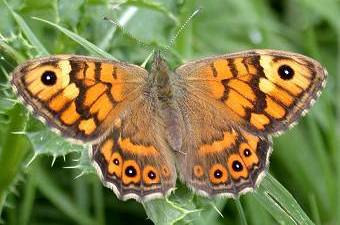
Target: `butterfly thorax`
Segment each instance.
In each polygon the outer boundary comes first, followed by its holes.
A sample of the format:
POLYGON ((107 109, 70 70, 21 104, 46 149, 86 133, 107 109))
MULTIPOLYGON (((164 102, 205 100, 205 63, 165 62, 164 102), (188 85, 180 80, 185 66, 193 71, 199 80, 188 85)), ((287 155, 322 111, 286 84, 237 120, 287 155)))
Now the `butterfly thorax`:
POLYGON ((153 61, 150 75, 153 82, 154 87, 157 94, 157 97, 160 102, 165 104, 166 105, 170 104, 172 96, 172 92, 169 74, 170 76, 170 71, 164 59, 160 56, 159 52, 156 52, 153 61))
POLYGON ((179 112, 176 104, 173 98, 173 86, 171 83, 171 78, 174 78, 175 74, 171 71, 165 61, 161 56, 159 52, 156 52, 153 61, 150 74, 150 77, 152 81, 152 85, 156 94, 158 101, 158 112, 163 121, 167 131, 167 140, 172 149, 180 153, 182 144, 181 135, 180 121, 179 112))

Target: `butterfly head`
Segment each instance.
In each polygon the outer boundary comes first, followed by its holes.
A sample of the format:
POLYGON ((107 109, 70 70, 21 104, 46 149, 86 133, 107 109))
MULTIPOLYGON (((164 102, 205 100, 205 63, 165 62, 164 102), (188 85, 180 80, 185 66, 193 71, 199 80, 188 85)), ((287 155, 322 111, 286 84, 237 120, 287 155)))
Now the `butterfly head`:
POLYGON ((156 86, 158 86, 163 87, 167 85, 169 81, 169 69, 167 64, 163 57, 161 55, 160 51, 158 50, 156 51, 155 51, 153 59, 151 68, 151 72, 150 74, 152 79, 156 82, 156 86))

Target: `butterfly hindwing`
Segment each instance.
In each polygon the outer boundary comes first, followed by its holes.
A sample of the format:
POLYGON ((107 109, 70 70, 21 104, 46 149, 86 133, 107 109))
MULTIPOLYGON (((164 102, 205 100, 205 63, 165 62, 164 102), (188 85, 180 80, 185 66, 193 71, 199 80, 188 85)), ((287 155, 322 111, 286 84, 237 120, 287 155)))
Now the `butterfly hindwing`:
POLYGON ((182 178, 187 185, 199 193, 205 196, 229 196, 234 197, 240 194, 248 191, 256 187, 264 176, 269 164, 269 158, 271 151, 271 142, 269 137, 257 136, 242 130, 238 130, 231 128, 221 132, 221 135, 216 136, 212 142, 203 143, 197 148, 187 153, 186 157, 179 157, 181 168, 182 178))
POLYGON ((176 178, 175 161, 167 144, 163 135, 164 131, 164 126, 158 121, 152 106, 151 102, 140 96, 136 101, 131 103, 131 110, 127 110, 121 117, 114 122, 113 128, 108 136, 99 143, 92 146, 91 155, 92 160, 104 184, 113 190, 119 198, 124 199, 134 198, 139 201, 144 201, 148 199, 167 195, 175 187, 176 178))

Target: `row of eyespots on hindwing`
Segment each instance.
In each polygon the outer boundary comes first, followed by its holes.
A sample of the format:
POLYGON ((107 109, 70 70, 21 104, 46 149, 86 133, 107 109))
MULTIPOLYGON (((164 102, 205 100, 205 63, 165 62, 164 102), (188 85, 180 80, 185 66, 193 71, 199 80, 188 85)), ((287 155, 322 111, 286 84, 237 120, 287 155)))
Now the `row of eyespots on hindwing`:
POLYGON ((142 166, 134 159, 124 159, 124 156, 122 156, 121 151, 122 151, 118 145, 115 146, 113 139, 107 139, 100 147, 100 152, 101 156, 104 160, 105 166, 104 166, 106 174, 116 177, 119 181, 120 179, 124 185, 134 184, 138 184, 142 181, 146 185, 151 185, 160 183, 161 177, 165 177, 166 178, 170 176, 170 172, 167 166, 163 165, 160 172, 157 167, 150 164, 146 164, 142 166))
MULTIPOLYGON (((257 154, 257 150, 259 146, 260 139, 257 137, 244 132, 242 135, 244 135, 244 139, 238 142, 234 147, 236 151, 228 155, 225 162, 221 162, 212 164, 209 168, 205 168, 202 164, 197 164, 193 166, 192 171, 193 177, 198 180, 202 179, 206 176, 208 177, 212 184, 218 184, 227 183, 230 177, 234 180, 238 180, 241 178, 248 179, 249 174, 255 167, 259 165, 259 157, 257 154)), ((214 154, 217 152, 212 152, 209 154, 214 154)), ((229 149, 224 151, 230 151, 229 149)), ((206 157, 210 157, 207 154, 206 157)))

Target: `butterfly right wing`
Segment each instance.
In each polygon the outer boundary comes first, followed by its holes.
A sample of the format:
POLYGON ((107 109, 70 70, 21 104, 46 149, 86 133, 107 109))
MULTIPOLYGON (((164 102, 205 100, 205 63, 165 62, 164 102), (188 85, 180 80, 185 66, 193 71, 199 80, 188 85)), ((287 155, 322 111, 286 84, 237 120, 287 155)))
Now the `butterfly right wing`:
POLYGON ((302 55, 287 52, 268 50, 254 50, 250 51, 213 57, 190 62, 180 67, 176 70, 177 77, 174 81, 174 85, 180 94, 176 95, 176 102, 184 120, 184 124, 182 154, 177 154, 180 176, 186 183, 201 194, 211 196, 220 195, 235 196, 250 190, 258 184, 268 167, 271 148, 271 135, 283 131, 293 124, 300 116, 306 112, 320 94, 327 75, 325 71, 318 62, 302 55))

